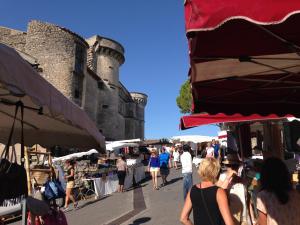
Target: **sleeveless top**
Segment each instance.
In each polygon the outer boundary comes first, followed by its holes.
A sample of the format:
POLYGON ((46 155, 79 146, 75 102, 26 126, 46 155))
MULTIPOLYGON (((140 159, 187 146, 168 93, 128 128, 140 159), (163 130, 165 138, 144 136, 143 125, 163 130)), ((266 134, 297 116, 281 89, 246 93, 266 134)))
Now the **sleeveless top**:
POLYGON ((126 171, 126 162, 123 160, 118 160, 116 166, 118 171, 126 171))
MULTIPOLYGON (((71 175, 71 171, 75 169, 73 167, 69 167, 67 171, 67 175, 70 176, 71 175)), ((67 182, 74 181, 74 175, 72 176, 67 178, 67 182)))
MULTIPOLYGON (((201 189, 194 185, 191 190, 190 195, 193 211, 194 225, 212 225, 210 221, 210 219, 204 204, 203 201, 201 194, 201 189)), ((203 188, 202 190, 204 199, 211 218, 213 223, 213 225, 225 225, 223 218, 219 209, 216 196, 217 194, 218 187, 216 186, 211 186, 213 187, 203 188)))

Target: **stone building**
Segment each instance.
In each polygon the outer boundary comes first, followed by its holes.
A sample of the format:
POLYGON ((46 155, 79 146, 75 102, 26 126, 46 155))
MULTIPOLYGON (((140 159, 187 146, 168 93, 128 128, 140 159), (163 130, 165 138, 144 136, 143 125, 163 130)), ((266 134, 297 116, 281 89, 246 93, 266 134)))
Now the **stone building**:
POLYGON ((0 27, 0 42, 8 45, 16 49, 24 59, 37 69, 40 74, 68 98, 85 110, 90 117, 108 140, 117 140, 137 138, 144 138, 144 112, 147 101, 147 95, 136 92, 129 92, 119 80, 119 69, 125 60, 123 46, 114 40, 96 35, 90 38, 86 39, 67 29, 59 26, 34 20, 29 22, 26 32, 3 27, 0 27))

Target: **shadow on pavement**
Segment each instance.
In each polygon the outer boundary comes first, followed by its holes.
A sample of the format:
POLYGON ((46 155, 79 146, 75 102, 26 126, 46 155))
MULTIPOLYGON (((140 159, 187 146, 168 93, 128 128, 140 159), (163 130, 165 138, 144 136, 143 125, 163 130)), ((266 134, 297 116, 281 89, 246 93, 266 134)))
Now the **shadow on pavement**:
POLYGON ((178 181, 184 179, 181 177, 177 177, 179 178, 174 178, 171 180, 167 182, 166 186, 167 186, 171 184, 176 183, 178 181))
POLYGON ((129 191, 133 190, 138 188, 147 186, 149 184, 145 183, 147 184, 137 184, 134 186, 127 189, 126 188, 126 192, 129 191))
POLYGON ((81 209, 87 206, 95 203, 105 199, 109 197, 109 195, 107 196, 105 196, 95 200, 85 202, 84 204, 80 205, 79 205, 77 209, 81 209))
POLYGON ((139 218, 133 221, 134 222, 128 225, 139 225, 147 222, 151 220, 151 218, 149 217, 142 217, 140 218, 139 218))

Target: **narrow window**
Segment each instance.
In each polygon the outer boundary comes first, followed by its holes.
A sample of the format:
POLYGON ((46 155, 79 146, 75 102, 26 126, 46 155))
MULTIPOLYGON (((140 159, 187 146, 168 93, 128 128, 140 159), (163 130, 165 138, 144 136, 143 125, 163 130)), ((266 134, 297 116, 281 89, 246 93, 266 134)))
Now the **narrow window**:
POLYGON ((75 72, 81 74, 79 73, 83 73, 84 69, 85 50, 81 45, 77 44, 76 43, 75 58, 75 72))

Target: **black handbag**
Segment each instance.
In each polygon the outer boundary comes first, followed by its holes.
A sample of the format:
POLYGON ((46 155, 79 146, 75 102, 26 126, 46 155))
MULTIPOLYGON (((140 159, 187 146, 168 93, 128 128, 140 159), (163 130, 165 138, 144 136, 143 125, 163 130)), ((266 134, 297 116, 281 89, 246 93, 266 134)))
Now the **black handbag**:
POLYGON ((15 110, 14 120, 12 126, 7 143, 1 156, 0 163, 0 206, 4 206, 13 205, 19 203, 24 198, 28 196, 27 178, 26 171, 23 165, 24 153, 23 117, 24 113, 24 107, 22 102, 17 102, 15 110), (16 158, 15 150, 13 147, 10 155, 10 147, 12 142, 12 138, 14 130, 16 118, 19 110, 20 108, 21 114, 21 165, 18 164, 16 158), (9 160, 9 155, 11 156, 9 160))

